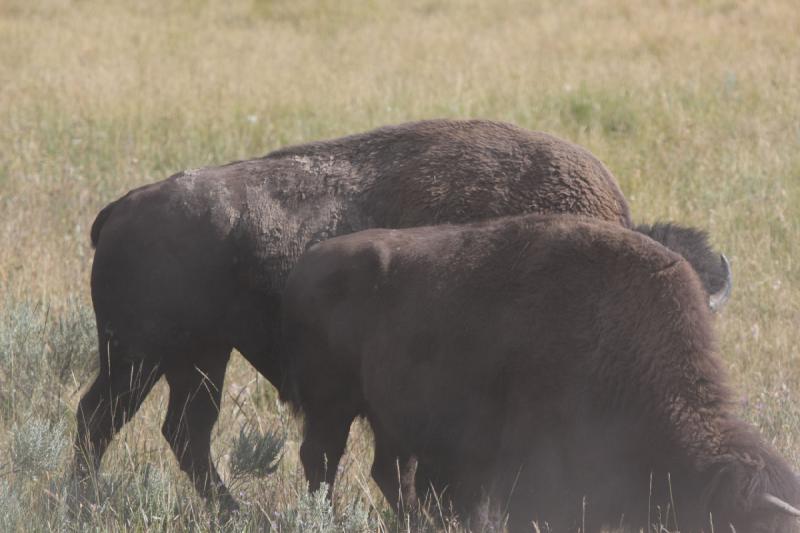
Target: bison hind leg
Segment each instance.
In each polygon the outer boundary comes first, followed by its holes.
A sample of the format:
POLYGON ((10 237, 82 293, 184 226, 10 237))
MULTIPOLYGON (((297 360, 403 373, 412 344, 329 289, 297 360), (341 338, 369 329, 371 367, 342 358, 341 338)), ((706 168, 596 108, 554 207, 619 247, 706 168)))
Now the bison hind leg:
POLYGON ((209 503, 216 502, 224 514, 238 509, 238 505, 226 487, 214 465, 211 455, 211 440, 212 430, 218 418, 226 367, 230 357, 231 348, 225 345, 206 349, 200 357, 173 359, 174 363, 164 371, 170 390, 168 409, 162 429, 162 433, 170 445, 182 469, 191 479, 198 493, 209 503))
POLYGON ((96 378, 79 403, 76 415, 77 433, 75 444, 74 473, 79 484, 85 488, 85 484, 98 470, 103 456, 108 446, 115 435, 135 414, 154 385, 163 374, 158 360, 135 357, 107 330, 99 330, 99 345, 100 369, 96 378))

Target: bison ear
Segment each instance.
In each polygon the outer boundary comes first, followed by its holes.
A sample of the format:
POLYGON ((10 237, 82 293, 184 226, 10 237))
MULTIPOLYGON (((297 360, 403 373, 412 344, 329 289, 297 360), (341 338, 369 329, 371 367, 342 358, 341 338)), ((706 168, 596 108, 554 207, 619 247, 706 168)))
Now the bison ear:
POLYGON ((728 300, 730 296, 732 288, 732 276, 729 263, 725 255, 720 253, 720 258, 724 279, 724 284, 722 288, 709 296, 709 307, 714 312, 719 312, 728 300))
POLYGON ((761 507, 764 509, 783 513, 795 517, 800 518, 800 510, 797 509, 790 504, 779 498, 768 493, 764 493, 761 499, 761 507))

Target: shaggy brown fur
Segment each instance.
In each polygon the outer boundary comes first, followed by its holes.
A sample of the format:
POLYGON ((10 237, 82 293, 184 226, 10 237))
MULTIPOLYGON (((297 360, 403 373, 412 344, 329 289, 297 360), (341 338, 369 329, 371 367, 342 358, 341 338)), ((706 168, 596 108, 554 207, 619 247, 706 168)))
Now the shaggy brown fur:
POLYGON ((680 254, 689 261, 696 273, 697 272, 703 286, 709 294, 723 293, 731 289, 725 286, 732 282, 723 270, 719 254, 712 249, 708 241, 708 235, 703 231, 692 228, 683 227, 670 223, 657 223, 652 225, 642 224, 635 227, 635 231, 642 233, 664 245, 671 250, 680 254))
POLYGON ((234 347, 273 384, 280 385, 282 373, 278 363, 280 295, 289 271, 305 248, 325 238, 371 227, 401 227, 448 222, 457 223, 530 212, 578 213, 630 226, 628 207, 611 173, 585 149, 549 135, 494 122, 434 120, 383 128, 357 135, 283 149, 258 159, 179 173, 163 181, 134 190, 101 210, 90 232, 96 249, 92 273, 92 296, 98 325, 100 373, 79 404, 76 468, 81 477, 98 466, 108 443, 125 422, 133 416, 155 382, 163 375, 170 386, 170 398, 163 430, 185 471, 192 476, 201 494, 210 495, 216 489, 226 504, 235 506, 210 460, 210 440, 230 352, 234 347))
POLYGON ((630 226, 628 207, 611 173, 585 149, 549 135, 494 122, 434 120, 384 128, 344 138, 286 148, 257 159, 179 173, 163 181, 134 190, 101 210, 90 232, 96 249, 92 273, 92 297, 98 324, 100 373, 79 404, 75 465, 80 478, 97 468, 111 438, 135 413, 154 383, 164 374, 171 390, 163 431, 185 471, 191 475, 200 493, 210 497, 216 490, 225 505, 235 507, 210 459, 210 441, 230 351, 236 347, 273 385, 282 382, 278 359, 280 294, 291 266, 309 245, 329 237, 374 226, 399 227, 446 222, 466 222, 510 214, 540 211, 581 213, 630 226))
POLYGON ((433 480, 446 484, 456 508, 473 519, 472 527, 480 527, 488 515, 496 518, 508 511, 512 531, 529 531, 531 520, 550 524, 554 531, 575 531, 583 519, 589 532, 607 524, 641 528, 658 517, 685 532, 710 531, 709 515, 719 532, 732 523, 739 532, 796 532, 794 520, 761 502, 767 492, 795 505, 800 504, 800 488, 790 468, 754 430, 735 416, 720 359, 715 352, 710 312, 698 277, 683 258, 639 233, 606 223, 564 216, 533 215, 469 225, 367 231, 332 239, 309 249, 291 273, 284 296, 284 328, 290 377, 282 396, 306 414, 306 434, 301 453, 304 462, 314 454, 327 453, 329 468, 335 470, 353 416, 365 414, 376 432, 376 458, 416 456, 433 480))

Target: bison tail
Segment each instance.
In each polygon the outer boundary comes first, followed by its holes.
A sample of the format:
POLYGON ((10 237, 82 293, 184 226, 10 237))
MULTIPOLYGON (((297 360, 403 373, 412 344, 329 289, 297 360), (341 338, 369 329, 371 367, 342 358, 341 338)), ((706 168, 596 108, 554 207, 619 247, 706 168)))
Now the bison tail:
POLYGON ((102 228, 111 214, 112 210, 119 200, 110 203, 101 210, 96 217, 91 227, 90 234, 91 244, 94 249, 97 246, 102 228))

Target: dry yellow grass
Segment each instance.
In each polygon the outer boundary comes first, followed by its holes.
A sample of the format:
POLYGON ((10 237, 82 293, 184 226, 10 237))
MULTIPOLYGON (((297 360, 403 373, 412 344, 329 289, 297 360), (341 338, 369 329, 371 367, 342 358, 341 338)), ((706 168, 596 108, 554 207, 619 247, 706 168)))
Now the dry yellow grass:
MULTIPOLYGON (((708 229, 716 246, 730 257, 735 278, 734 298, 718 321, 721 350, 745 401, 743 409, 794 463, 799 464, 800 308, 800 14, 794 1, 665 0, 649 2, 598 0, 558 3, 521 1, 389 0, 279 0, 99 2, 4 0, 0 1, 0 287, 4 314, 18 301, 43 301, 60 310, 71 297, 88 303, 88 273, 92 256, 87 233, 97 209, 134 186, 161 179, 178 170, 257 156, 282 145, 365 130, 380 125, 430 117, 487 117, 552 132, 587 146, 611 168, 629 198, 636 221, 667 219, 708 229)), ((135 458, 154 457, 170 471, 178 472, 159 433, 165 394, 158 388, 112 450, 107 468, 123 467, 135 458)), ((236 359, 227 382, 228 392, 245 392, 247 416, 278 424, 274 396, 245 364, 236 359)), ((302 483, 296 461, 296 428, 292 430, 283 468, 260 489, 281 506, 291 505, 302 483)), ((346 465, 345 494, 363 494, 369 468, 369 433, 361 428, 346 465)), ((243 417, 228 395, 215 447, 222 455, 243 417)), ((76 404, 81 378, 61 394, 63 419, 76 404)))

